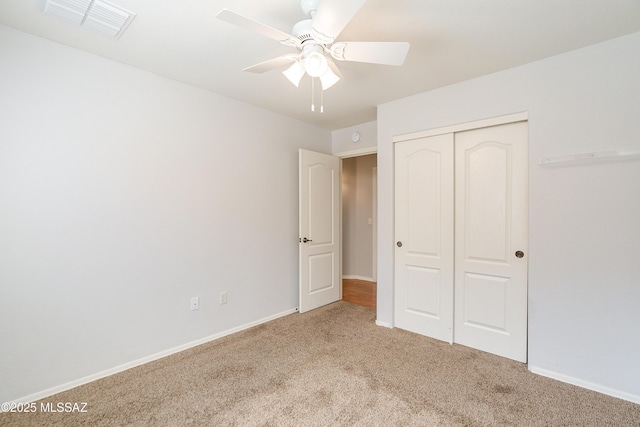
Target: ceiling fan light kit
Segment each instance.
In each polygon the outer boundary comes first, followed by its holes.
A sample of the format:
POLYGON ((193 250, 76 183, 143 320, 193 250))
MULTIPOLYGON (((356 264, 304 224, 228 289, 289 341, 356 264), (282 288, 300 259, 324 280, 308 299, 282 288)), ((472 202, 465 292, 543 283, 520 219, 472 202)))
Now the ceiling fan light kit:
POLYGON ((325 90, 331 87, 340 80, 340 77, 337 75, 329 68, 325 73, 320 76, 321 86, 322 84, 322 89, 325 90))
POLYGON ((284 66, 289 65, 282 73, 297 88, 306 73, 312 78, 312 98, 315 78, 320 78, 322 90, 326 90, 336 84, 343 77, 333 60, 359 62, 398 66, 403 64, 409 49, 409 42, 334 42, 347 25, 367 0, 299 0, 302 12, 310 19, 301 20, 293 26, 292 35, 271 27, 227 9, 222 10, 216 15, 219 19, 240 27, 250 30, 288 46, 296 48, 300 53, 284 55, 244 69, 246 71, 260 73, 284 66))
POLYGON ((304 66, 306 73, 313 77, 319 77, 323 75, 328 69, 328 65, 327 58, 323 54, 319 52, 322 49, 317 45, 312 45, 308 47, 311 49, 304 49, 305 55, 304 66))
POLYGON ((289 81, 297 87, 298 87, 301 80, 305 73, 305 67, 301 61, 296 61, 288 68, 282 72, 289 81))

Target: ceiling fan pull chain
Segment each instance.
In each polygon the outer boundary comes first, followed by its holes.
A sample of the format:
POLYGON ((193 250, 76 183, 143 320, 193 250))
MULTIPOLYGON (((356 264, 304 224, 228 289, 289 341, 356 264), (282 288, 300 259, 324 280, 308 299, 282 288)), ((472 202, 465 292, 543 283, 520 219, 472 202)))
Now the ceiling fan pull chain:
POLYGON ((321 115, 324 111, 323 104, 323 95, 324 91, 322 87, 320 89, 320 100, 321 106, 320 104, 320 109, 321 115))
POLYGON ((314 86, 315 78, 312 77, 311 80, 311 90, 312 98, 311 111, 314 112, 315 110, 315 101, 314 86))

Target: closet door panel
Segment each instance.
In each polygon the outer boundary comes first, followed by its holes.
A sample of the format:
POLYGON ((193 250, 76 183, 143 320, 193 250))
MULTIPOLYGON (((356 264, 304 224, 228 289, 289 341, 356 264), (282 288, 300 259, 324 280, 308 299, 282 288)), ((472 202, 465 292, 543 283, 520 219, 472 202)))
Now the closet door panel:
POLYGON ((396 199, 396 222, 394 323, 397 327, 449 342, 453 340, 453 134, 448 134, 397 143, 395 147, 396 175, 395 191, 396 199))
POLYGON ((527 263, 525 254, 527 249, 527 122, 519 122, 455 133, 455 298, 454 342, 520 361, 526 362, 527 326, 527 263), (521 258, 516 252, 523 252, 521 258))

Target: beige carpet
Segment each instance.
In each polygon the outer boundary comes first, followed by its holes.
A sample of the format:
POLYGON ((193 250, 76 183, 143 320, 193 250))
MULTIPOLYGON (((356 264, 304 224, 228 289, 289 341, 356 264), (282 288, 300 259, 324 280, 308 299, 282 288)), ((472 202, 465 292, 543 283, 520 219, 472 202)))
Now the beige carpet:
POLYGON ((397 329, 375 326, 375 310, 341 302, 304 314, 295 314, 45 399, 43 403, 87 402, 86 413, 0 414, 0 426, 148 425, 155 426, 204 425, 219 426, 388 426, 392 425, 413 426, 640 426, 640 405, 635 404, 531 374, 525 365, 457 345, 453 346, 397 329))

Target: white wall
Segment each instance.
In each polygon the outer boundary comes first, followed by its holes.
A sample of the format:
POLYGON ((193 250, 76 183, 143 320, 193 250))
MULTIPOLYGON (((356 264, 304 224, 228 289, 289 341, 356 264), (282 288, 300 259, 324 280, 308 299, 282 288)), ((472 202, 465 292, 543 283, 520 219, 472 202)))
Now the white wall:
POLYGON ((382 105, 378 110, 379 244, 378 257, 378 322, 393 323, 393 136, 525 111, 529 114, 530 201, 529 292, 529 367, 534 371, 632 400, 640 403, 640 334, 637 329, 640 324, 640 160, 632 160, 550 168, 538 167, 537 162, 541 157, 604 150, 640 150, 640 33, 628 36, 530 64, 382 105))
POLYGON ((163 78, 127 66, 0 26, 0 321, 3 342, 0 346, 0 402, 20 398, 234 328, 294 309, 298 302, 297 148, 331 152, 331 132, 163 78), (192 296, 200 296, 200 310, 191 313, 188 302, 192 296), (219 292, 228 291, 228 305, 218 305, 219 292))
POLYGON ((364 153, 368 154, 376 151, 377 141, 377 121, 372 121, 349 127, 332 131, 332 154, 342 156, 346 153, 351 153, 350 155, 360 154, 364 153), (354 132, 358 132, 361 138, 359 142, 355 143, 351 140, 354 132))

